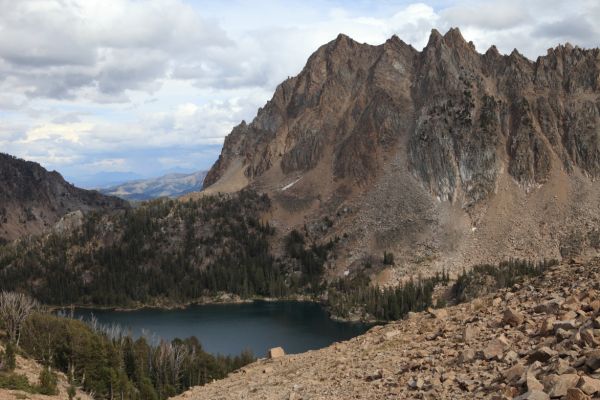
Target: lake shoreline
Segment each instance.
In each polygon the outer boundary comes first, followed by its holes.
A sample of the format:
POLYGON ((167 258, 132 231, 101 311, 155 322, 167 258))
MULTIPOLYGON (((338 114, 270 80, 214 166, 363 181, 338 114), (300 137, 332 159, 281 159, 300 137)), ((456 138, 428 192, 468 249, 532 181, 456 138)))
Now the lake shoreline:
POLYGON ((215 296, 204 296, 200 298, 184 302, 180 302, 162 301, 158 300, 152 303, 142 303, 129 306, 116 305, 106 306, 102 306, 94 304, 72 304, 59 306, 57 305, 45 305, 51 312, 62 311, 67 311, 71 309, 81 309, 124 312, 131 312, 143 310, 162 310, 164 311, 185 309, 191 306, 216 305, 248 304, 258 302, 306 302, 320 305, 327 313, 330 319, 337 322, 378 325, 387 322, 375 320, 371 318, 364 318, 364 316, 343 317, 333 314, 327 304, 323 299, 305 295, 292 295, 280 298, 270 297, 261 297, 243 298, 238 295, 227 293, 222 293, 215 296))
POLYGON ((147 309, 154 310, 171 310, 184 309, 190 306, 201 305, 218 305, 245 304, 257 302, 280 302, 287 301, 316 303, 326 307, 323 302, 305 295, 295 295, 278 298, 268 297, 262 297, 242 298, 237 295, 227 293, 223 293, 212 297, 206 296, 196 299, 184 302, 160 301, 160 300, 150 303, 141 303, 128 306, 118 305, 100 305, 92 303, 61 305, 44 305, 51 311, 75 309, 94 309, 108 311, 131 312, 147 309))

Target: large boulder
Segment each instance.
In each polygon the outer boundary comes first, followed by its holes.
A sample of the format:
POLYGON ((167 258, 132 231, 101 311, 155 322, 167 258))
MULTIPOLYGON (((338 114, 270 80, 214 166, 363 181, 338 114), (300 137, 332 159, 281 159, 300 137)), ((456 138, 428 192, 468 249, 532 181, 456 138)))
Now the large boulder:
POLYGON ((271 348, 268 352, 268 358, 271 359, 279 358, 284 356, 286 354, 285 353, 282 347, 274 347, 276 348, 271 348))

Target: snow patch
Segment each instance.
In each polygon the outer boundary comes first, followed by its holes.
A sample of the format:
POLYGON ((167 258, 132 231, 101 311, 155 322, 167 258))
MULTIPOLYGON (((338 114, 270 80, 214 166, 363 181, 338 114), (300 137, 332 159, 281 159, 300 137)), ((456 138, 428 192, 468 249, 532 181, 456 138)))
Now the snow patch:
POLYGON ((300 178, 299 178, 292 182, 286 185, 280 189, 280 191, 284 191, 290 188, 302 178, 301 176, 300 178))

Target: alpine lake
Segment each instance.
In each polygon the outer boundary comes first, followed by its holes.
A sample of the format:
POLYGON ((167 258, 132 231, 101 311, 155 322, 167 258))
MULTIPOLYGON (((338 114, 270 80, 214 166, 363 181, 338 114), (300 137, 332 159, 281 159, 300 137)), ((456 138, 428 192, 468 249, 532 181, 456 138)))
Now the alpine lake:
POLYGON ((256 301, 251 303, 193 305, 180 309, 164 309, 146 308, 130 311, 95 309, 74 309, 74 317, 89 320, 93 316, 100 323, 107 326, 117 325, 136 338, 143 335, 151 340, 169 340, 194 336, 199 339, 205 351, 215 354, 228 355, 236 355, 245 350, 250 350, 256 357, 264 357, 269 349, 278 346, 283 347, 286 353, 298 353, 325 347, 335 342, 343 341, 362 334, 373 325, 332 320, 320 305, 312 302, 284 301, 269 302, 265 301, 256 301))

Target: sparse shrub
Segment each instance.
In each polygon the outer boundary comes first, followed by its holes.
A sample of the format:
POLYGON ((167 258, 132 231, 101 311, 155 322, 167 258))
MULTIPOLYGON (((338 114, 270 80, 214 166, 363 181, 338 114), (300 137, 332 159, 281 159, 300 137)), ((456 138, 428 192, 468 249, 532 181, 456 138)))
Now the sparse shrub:
POLYGON ((76 390, 75 386, 71 385, 70 385, 67 390, 67 393, 69 400, 73 400, 76 394, 76 390))
POLYGON ((16 350, 15 346, 13 342, 9 342, 6 346, 6 348, 0 363, 0 365, 4 371, 13 371, 16 367, 16 350))
POLYGON ((50 368, 43 368, 39 376, 39 380, 38 393, 46 395, 58 395, 57 382, 57 378, 56 373, 52 372, 50 368))
POLYGON ((26 376, 18 374, 12 373, 6 374, 0 373, 0 389, 17 390, 33 394, 38 392, 33 386, 29 382, 26 376))

